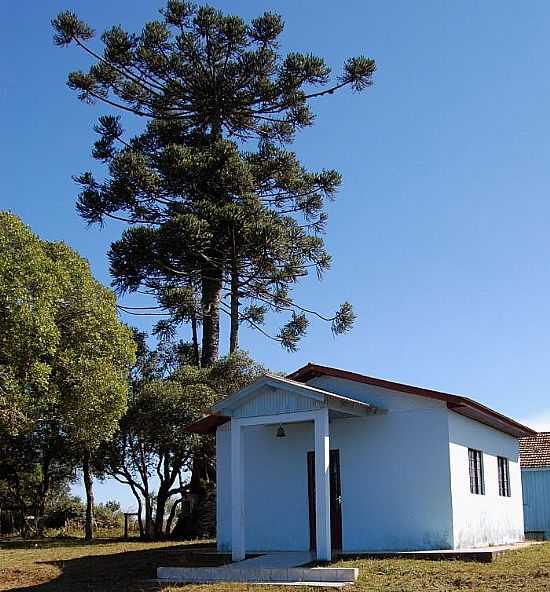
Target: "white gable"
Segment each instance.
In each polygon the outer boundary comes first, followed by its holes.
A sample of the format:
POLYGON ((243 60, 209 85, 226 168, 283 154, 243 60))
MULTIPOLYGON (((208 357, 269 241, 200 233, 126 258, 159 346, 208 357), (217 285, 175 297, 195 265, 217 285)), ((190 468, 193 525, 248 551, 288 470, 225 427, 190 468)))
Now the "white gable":
POLYGON ((319 409, 325 406, 325 402, 320 399, 302 396, 285 390, 268 386, 264 386, 257 391, 255 395, 245 400, 242 405, 233 411, 232 416, 238 418, 280 414, 314 410, 319 409))
POLYGON ((275 376, 266 375, 254 383, 215 405, 213 411, 228 416, 236 418, 267 416, 317 410, 328 406, 333 412, 350 415, 363 415, 376 412, 375 408, 368 404, 310 386, 295 382, 275 376))

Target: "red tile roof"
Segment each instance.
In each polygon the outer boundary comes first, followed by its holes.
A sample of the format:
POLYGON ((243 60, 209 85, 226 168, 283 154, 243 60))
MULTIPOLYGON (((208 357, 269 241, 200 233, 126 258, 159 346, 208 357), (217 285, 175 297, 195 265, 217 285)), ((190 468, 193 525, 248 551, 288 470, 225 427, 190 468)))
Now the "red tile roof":
POLYGON ((520 463, 522 468, 550 468, 550 432, 541 432, 535 435, 519 439, 520 447, 520 463))

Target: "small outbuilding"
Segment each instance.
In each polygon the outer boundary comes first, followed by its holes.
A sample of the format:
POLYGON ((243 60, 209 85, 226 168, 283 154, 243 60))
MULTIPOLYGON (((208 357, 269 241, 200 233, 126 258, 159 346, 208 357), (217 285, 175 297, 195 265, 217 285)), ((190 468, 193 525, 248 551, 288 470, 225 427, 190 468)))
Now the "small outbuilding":
POLYGON ((242 559, 247 551, 316 551, 319 560, 329 560, 334 549, 346 552, 458 549, 515 543, 523 540, 524 532, 518 438, 536 434, 529 428, 469 398, 380 379, 325 366, 309 364, 285 378, 267 374, 248 387, 219 402, 206 417, 186 428, 195 433, 216 433, 217 473, 217 546, 222 551, 231 550, 234 561, 242 559))
POLYGON ((520 439, 520 458, 523 494, 525 529, 527 537, 547 540, 550 539, 550 432, 540 432, 538 434, 520 439))

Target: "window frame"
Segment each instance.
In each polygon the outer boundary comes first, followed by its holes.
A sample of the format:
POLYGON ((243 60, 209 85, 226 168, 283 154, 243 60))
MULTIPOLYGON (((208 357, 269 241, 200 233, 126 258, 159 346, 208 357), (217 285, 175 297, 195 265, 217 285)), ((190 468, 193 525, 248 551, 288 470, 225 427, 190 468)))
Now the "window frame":
POLYGON ((499 495, 501 497, 511 497, 511 488, 509 468, 509 460, 507 457, 497 456, 497 472, 499 495))
POLYGON ((468 448, 468 463, 469 471, 470 493, 474 495, 485 495, 485 487, 484 470, 483 453, 481 450, 470 448, 468 448))

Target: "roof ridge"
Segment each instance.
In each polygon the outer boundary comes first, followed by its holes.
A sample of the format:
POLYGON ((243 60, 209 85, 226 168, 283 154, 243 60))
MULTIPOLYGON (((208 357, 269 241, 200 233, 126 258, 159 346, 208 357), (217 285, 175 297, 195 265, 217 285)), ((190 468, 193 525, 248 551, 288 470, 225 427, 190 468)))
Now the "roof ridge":
POLYGON ((291 373, 285 376, 288 378, 304 371, 309 367, 313 368, 333 370, 356 376, 370 379, 391 384, 396 384, 430 392, 442 394, 448 396, 463 398, 476 402, 475 399, 472 399, 467 395, 459 393, 452 393, 436 388, 425 386, 414 385, 409 382, 402 382, 401 379, 387 378, 383 378, 352 370, 348 370, 335 366, 328 366, 309 361, 307 364, 291 373))

